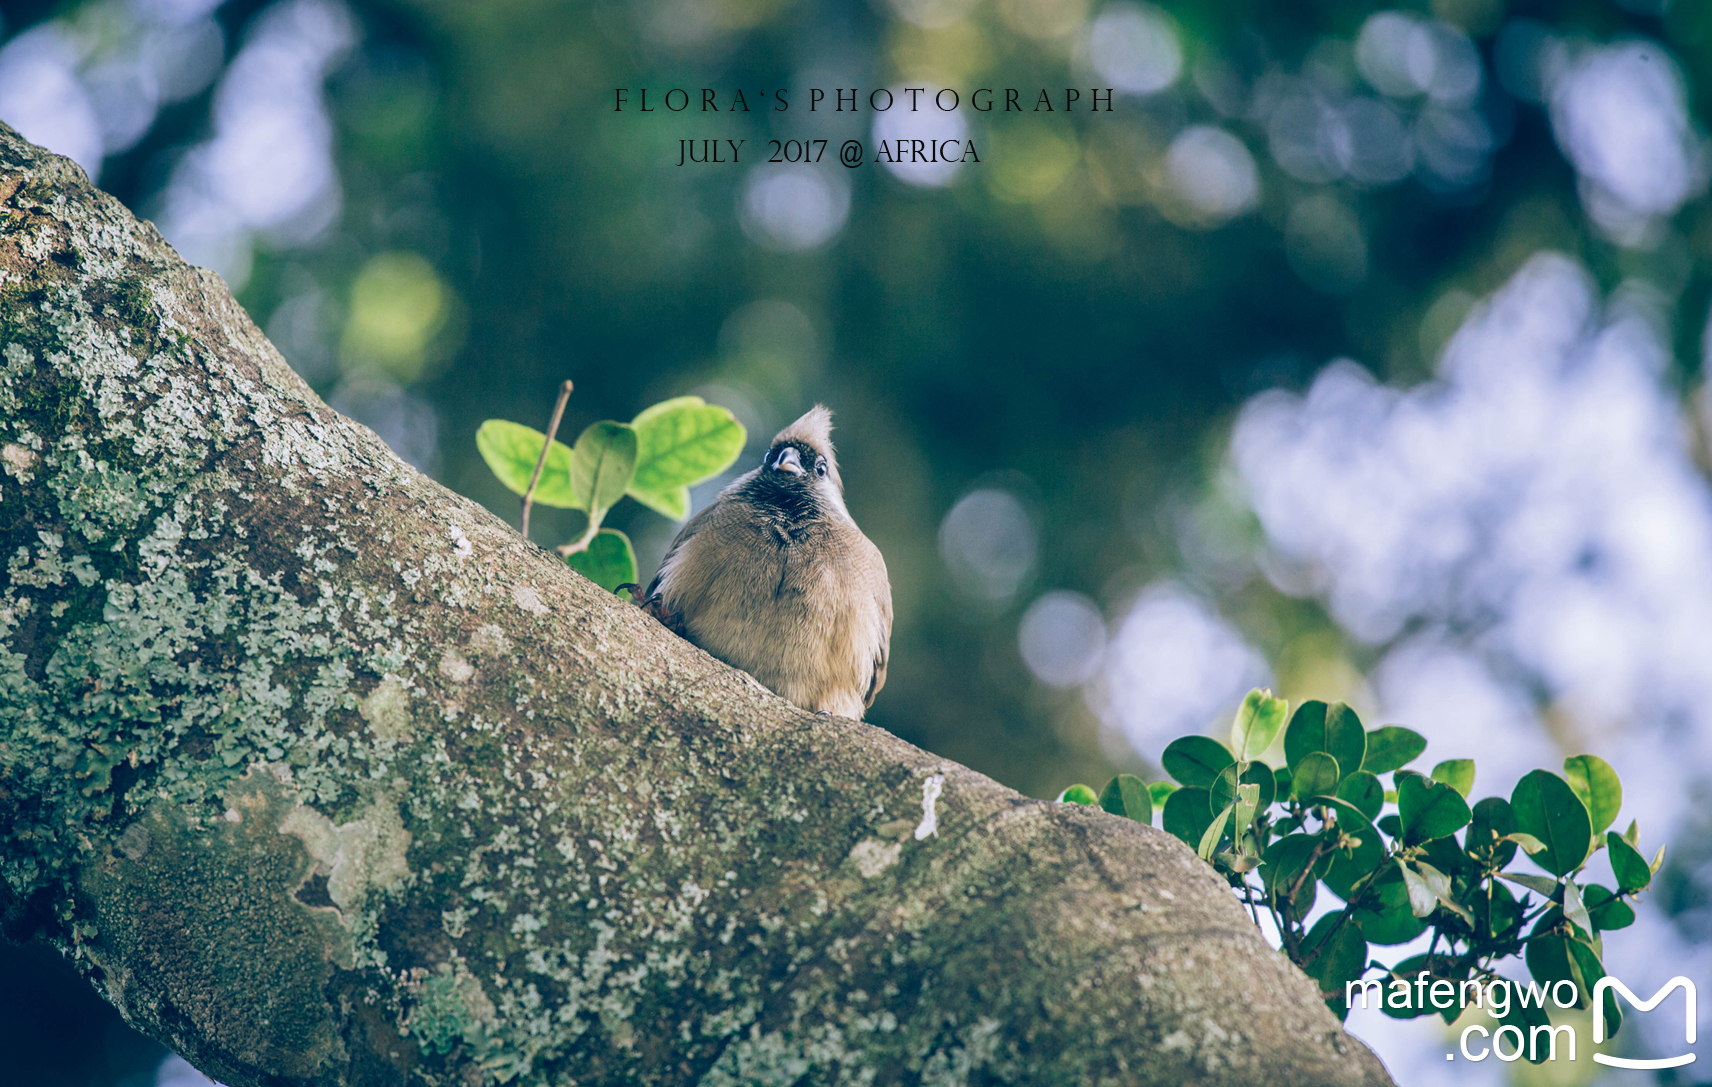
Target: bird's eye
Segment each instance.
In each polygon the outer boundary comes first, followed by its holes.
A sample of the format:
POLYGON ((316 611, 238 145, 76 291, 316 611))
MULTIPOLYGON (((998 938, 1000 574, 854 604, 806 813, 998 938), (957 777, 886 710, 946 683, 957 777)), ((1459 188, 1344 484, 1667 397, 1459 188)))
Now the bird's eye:
POLYGON ((815 468, 817 476, 824 477, 827 473, 827 463, 824 457, 816 459, 815 468))

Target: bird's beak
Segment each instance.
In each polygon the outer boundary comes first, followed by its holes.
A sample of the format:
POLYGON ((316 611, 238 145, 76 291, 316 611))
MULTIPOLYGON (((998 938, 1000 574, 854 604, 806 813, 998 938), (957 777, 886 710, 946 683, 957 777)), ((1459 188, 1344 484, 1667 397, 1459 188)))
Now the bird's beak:
POLYGON ((780 453, 773 464, 773 469, 777 471, 787 471, 800 476, 804 473, 799 454, 796 448, 787 445, 780 453))

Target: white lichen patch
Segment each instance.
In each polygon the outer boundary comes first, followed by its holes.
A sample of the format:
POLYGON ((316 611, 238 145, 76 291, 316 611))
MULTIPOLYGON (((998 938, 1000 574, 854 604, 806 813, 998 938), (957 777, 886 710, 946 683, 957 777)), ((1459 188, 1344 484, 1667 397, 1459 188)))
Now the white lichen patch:
POLYGON ((466 560, 474 554, 474 548, 472 543, 461 526, 452 524, 449 529, 449 534, 454 546, 454 553, 459 560, 466 560))
POLYGON ((359 818, 338 827, 326 815, 305 805, 295 806, 281 822, 279 832, 298 837, 316 863, 315 872, 326 875, 328 896, 347 918, 371 892, 393 889, 411 875, 406 860, 411 837, 403 826, 396 803, 385 799, 366 809, 359 818))
POLYGON ((397 676, 387 675, 378 686, 358 703, 359 713, 368 722, 379 738, 390 741, 409 738, 411 721, 408 692, 397 676))
POLYGON ((21 444, 7 442, 0 450, 0 459, 7 471, 21 482, 26 483, 33 479, 32 471, 40 461, 39 455, 34 451, 21 444))
POLYGON ((880 874, 897 862, 901 854, 903 846, 901 842, 886 843, 872 838, 866 838, 859 842, 852 848, 849 857, 864 878, 871 878, 880 874))
POLYGON ((943 774, 932 774, 923 781, 923 818, 914 831, 914 840, 921 841, 931 835, 938 835, 938 819, 936 809, 936 802, 941 793, 945 779, 943 774))
POLYGON ((473 677, 475 670, 465 657, 454 648, 448 648, 442 653, 436 669, 441 677, 454 684, 464 684, 473 677))
POLYGON ((472 653, 480 656, 499 657, 505 656, 510 650, 510 641, 499 626, 489 624, 479 627, 472 635, 467 644, 472 653))
POLYGON ((547 615, 549 610, 535 589, 524 585, 518 585, 513 588, 512 599, 523 610, 538 617, 547 615))

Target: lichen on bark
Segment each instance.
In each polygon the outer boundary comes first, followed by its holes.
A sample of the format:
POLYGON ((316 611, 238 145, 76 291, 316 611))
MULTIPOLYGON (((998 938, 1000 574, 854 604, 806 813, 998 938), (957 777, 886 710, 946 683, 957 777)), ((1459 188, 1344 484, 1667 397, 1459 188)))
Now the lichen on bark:
POLYGON ((0 127, 0 776, 0 914, 10 935, 53 940, 131 1021, 227 1084, 979 1084, 1386 1083, 1383 1069, 1322 1007, 1313 986, 1263 943, 1219 879, 1173 838, 1090 809, 1033 801, 867 725, 802 713, 594 587, 482 510, 402 465, 371 433, 331 412, 289 369, 213 274, 193 269, 75 168, 0 127))

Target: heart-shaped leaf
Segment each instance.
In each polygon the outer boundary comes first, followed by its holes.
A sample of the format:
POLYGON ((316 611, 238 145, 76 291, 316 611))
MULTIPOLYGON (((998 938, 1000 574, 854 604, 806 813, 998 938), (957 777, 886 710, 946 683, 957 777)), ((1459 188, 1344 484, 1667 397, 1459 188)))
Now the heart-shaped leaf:
MULTIPOLYGON (((544 434, 526 426, 505 420, 489 419, 482 424, 476 435, 477 448, 484 461, 504 485, 518 495, 525 493, 546 439, 544 434)), ((570 475, 572 449, 555 440, 537 483, 533 501, 539 504, 559 508, 583 508, 571 486, 570 475)))
POLYGON ((1365 758, 1360 768, 1376 775, 1398 770, 1425 751, 1427 744, 1426 739, 1418 733, 1402 726, 1388 725, 1367 732, 1365 758))
POLYGON ((1555 875, 1562 876, 1576 869, 1587 857, 1593 840, 1590 816, 1587 808, 1562 777, 1545 770, 1533 770, 1520 780, 1512 793, 1511 805, 1520 830, 1532 835, 1546 844, 1546 849, 1532 856, 1534 862, 1555 875))
POLYGON ((1470 794, 1475 777, 1475 764, 1473 759, 1443 760, 1432 769, 1431 778, 1450 786, 1466 799, 1470 794))
POLYGON ((636 583, 638 579, 634 552, 629 538, 620 531, 603 528, 590 541, 586 549, 566 556, 566 564, 609 592, 615 592, 619 585, 636 583))
POLYGON ((1373 773, 1363 770, 1346 776, 1337 786, 1336 795, 1352 804, 1371 820, 1378 819, 1384 800, 1384 790, 1378 779, 1373 773))
POLYGON ((1203 736, 1187 736, 1175 740, 1167 746, 1161 756, 1161 764, 1168 774, 1184 786, 1206 788, 1212 785, 1220 772, 1235 761, 1234 756, 1224 745, 1211 738, 1203 736))
POLYGON ((1112 814, 1123 816, 1144 824, 1152 824, 1152 801, 1148 788, 1139 778, 1129 774, 1120 774, 1110 780, 1100 794, 1099 803, 1104 810, 1112 814))
POLYGON ((1649 886, 1653 874, 1642 855, 1623 837, 1612 831, 1605 834, 1609 858, 1620 892, 1632 894, 1649 886))
POLYGON ((1340 775, 1338 761, 1332 756, 1322 752, 1310 752, 1299 760, 1293 769, 1292 796, 1300 801, 1315 796, 1329 796, 1335 794, 1340 775))
POLYGON ((1451 834, 1469 823, 1472 813, 1462 795, 1453 787, 1411 772, 1398 778, 1398 802, 1400 819, 1406 843, 1412 845, 1451 834))
POLYGON ((1614 820, 1621 806, 1622 788, 1618 775, 1608 763, 1594 755, 1584 754, 1570 757, 1564 760, 1565 777, 1572 789, 1588 809, 1593 833, 1597 835, 1605 832, 1614 820))
POLYGON ((626 424, 603 421, 592 424, 581 433, 573 449, 570 471, 572 490, 593 519, 603 513, 622 497, 635 469, 637 456, 637 434, 626 424))
POLYGON ((1594 884, 1586 887, 1583 892, 1583 902, 1596 929, 1602 931, 1612 931, 1627 927, 1635 922, 1635 913, 1629 905, 1605 887, 1594 884))
POLYGON ((1361 767, 1366 752, 1366 735, 1355 712, 1342 702, 1309 701, 1302 704, 1292 717, 1285 735, 1285 752, 1288 765, 1294 773, 1302 759, 1315 751, 1333 756, 1342 772, 1352 772, 1361 767))
POLYGON ((1273 696, 1270 689, 1256 689, 1250 691, 1236 713, 1231 732, 1231 746, 1240 760, 1252 759, 1266 750, 1284 726, 1288 713, 1288 702, 1273 696))

